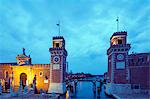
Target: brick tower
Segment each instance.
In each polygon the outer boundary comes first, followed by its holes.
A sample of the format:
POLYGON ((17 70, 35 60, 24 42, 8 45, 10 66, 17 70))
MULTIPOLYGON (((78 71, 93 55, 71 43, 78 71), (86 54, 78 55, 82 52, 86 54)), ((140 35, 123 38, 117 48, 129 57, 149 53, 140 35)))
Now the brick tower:
POLYGON ((53 37, 53 47, 49 49, 49 50, 51 54, 51 61, 50 76, 50 84, 48 92, 51 93, 53 92, 62 94, 65 93, 66 89, 65 81, 66 69, 66 62, 67 52, 65 48, 65 41, 63 37, 61 36, 55 36, 57 37, 53 37))
POLYGON ((121 90, 125 89, 125 91, 127 87, 129 87, 128 85, 129 81, 129 76, 128 59, 128 52, 130 48, 130 44, 127 44, 127 38, 126 40, 127 34, 128 33, 124 31, 122 32, 116 32, 111 36, 110 41, 110 47, 107 51, 108 59, 108 80, 111 84, 111 91, 115 93, 116 92, 122 92, 121 90))

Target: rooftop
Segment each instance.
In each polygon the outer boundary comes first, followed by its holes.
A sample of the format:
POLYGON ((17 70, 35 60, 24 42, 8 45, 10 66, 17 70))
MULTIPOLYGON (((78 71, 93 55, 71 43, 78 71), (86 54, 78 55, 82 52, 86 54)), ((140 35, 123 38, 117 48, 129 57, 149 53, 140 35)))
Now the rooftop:
POLYGON ((115 33, 111 36, 110 40, 111 40, 113 36, 122 35, 127 35, 127 31, 122 31, 118 32, 113 32, 115 33))
POLYGON ((63 39, 64 40, 63 36, 56 36, 52 38, 54 39, 52 40, 57 39, 63 39))

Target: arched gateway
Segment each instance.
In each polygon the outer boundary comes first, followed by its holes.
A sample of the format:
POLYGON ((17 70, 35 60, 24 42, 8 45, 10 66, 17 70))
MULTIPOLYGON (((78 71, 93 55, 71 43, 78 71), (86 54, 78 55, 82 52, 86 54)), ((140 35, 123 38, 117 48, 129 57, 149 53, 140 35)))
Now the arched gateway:
POLYGON ((26 73, 21 73, 20 76, 20 81, 22 81, 22 83, 23 89, 26 85, 27 76, 26 73))

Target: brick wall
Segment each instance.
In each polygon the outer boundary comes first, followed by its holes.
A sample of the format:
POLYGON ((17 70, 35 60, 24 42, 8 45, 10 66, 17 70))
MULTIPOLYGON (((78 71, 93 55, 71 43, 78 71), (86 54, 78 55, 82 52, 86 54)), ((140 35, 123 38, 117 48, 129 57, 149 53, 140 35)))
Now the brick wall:
POLYGON ((135 86, 137 86, 136 88, 140 87, 138 88, 143 89, 150 89, 150 53, 140 53, 136 54, 133 54, 129 55, 129 62, 130 78, 130 83, 131 83, 133 87, 131 88, 135 88, 135 86))

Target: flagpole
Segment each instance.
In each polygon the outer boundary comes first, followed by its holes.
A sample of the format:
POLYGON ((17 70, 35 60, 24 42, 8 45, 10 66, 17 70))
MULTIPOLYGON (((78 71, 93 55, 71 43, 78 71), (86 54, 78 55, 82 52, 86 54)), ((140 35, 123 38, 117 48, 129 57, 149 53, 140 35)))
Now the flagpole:
POLYGON ((116 20, 117 22, 117 32, 119 32, 119 18, 118 16, 116 20))
POLYGON ((59 24, 59 37, 60 35, 60 21, 58 22, 59 24))
POLYGON ((60 22, 59 20, 57 24, 56 24, 58 27, 58 36, 60 36, 60 22))

